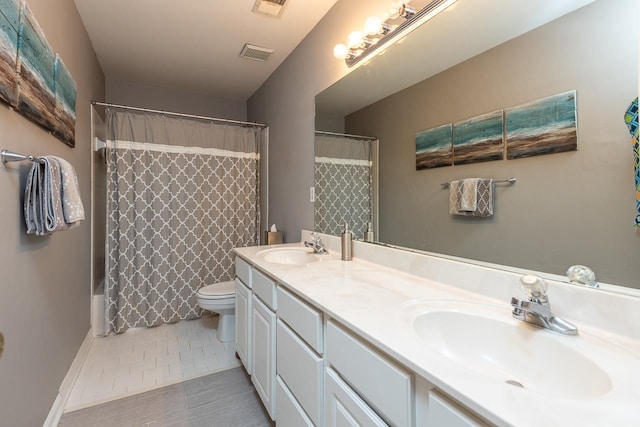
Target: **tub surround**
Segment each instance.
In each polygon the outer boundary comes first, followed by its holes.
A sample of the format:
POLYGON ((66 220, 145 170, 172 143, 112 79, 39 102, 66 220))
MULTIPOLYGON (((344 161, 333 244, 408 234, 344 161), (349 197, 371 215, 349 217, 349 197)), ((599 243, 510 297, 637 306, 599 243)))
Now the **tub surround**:
MULTIPOLYGON (((438 353, 418 337, 411 326, 413 310, 422 310, 420 303, 439 300, 445 305, 453 300, 478 303, 495 311, 508 322, 512 322, 510 301, 512 296, 523 297, 519 282, 520 274, 488 266, 484 266, 354 241, 352 261, 340 261, 340 238, 321 234, 323 242, 330 253, 311 263, 299 265, 288 265, 269 262, 259 253, 265 246, 235 249, 236 254, 274 278, 283 286, 346 327, 373 346, 490 422, 500 425, 619 425, 632 424, 637 421, 637 403, 640 399, 640 334, 640 298, 581 287, 549 280, 549 298, 553 313, 576 324, 580 332, 579 338, 564 336, 540 329, 536 333, 549 335, 549 339, 578 352, 601 367, 611 380, 611 385, 604 381, 597 390, 572 393, 563 391, 564 387, 541 389, 521 389, 473 372, 438 353)), ((310 232, 302 231, 302 241, 310 239, 310 232)), ((299 243, 271 247, 301 247, 299 243)), ((530 360, 532 364, 549 362, 530 360)), ((422 381, 416 378, 417 390, 422 381)))

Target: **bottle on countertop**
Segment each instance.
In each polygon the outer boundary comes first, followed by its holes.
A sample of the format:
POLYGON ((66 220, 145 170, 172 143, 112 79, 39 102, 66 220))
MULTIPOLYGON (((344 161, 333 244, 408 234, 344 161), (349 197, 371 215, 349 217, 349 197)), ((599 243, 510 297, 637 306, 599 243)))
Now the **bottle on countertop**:
POLYGON ((348 223, 345 223, 344 230, 341 236, 341 260, 348 261, 352 260, 352 239, 353 241, 352 233, 349 229, 348 223))
POLYGON ((375 238, 373 229, 372 222, 368 222, 367 229, 365 232, 364 239, 365 242, 374 242, 375 238))

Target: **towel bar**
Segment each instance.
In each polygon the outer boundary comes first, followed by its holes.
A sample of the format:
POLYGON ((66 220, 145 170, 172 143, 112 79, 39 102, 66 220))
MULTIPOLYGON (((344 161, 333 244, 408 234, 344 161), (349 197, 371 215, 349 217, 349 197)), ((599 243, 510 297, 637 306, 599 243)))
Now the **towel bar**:
MULTIPOLYGON (((512 177, 511 178, 500 180, 494 180, 494 183, 501 183, 505 182, 510 184, 514 184, 517 180, 516 178, 512 177)), ((451 183, 449 182, 445 182, 447 183, 441 183, 442 188, 444 189, 449 188, 451 183)))
POLYGON ((31 155, 24 155, 6 150, 1 150, 0 154, 2 161, 2 163, 22 161, 26 160, 43 164, 45 160, 43 160, 38 157, 31 155))

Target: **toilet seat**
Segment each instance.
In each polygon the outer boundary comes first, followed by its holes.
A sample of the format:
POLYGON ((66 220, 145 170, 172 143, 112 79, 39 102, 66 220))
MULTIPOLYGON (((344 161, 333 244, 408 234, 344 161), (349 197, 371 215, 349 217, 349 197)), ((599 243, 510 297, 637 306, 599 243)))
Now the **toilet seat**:
POLYGON ((226 281, 202 287, 197 292, 199 298, 209 300, 227 299, 235 296, 235 281, 226 281))

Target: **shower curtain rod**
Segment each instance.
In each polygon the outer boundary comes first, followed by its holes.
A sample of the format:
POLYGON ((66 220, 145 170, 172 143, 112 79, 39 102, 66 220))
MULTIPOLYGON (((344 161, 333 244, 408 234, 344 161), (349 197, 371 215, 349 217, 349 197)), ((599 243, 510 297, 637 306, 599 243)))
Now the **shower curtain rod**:
POLYGON ((250 126, 254 127, 267 128, 269 125, 264 124, 242 121, 226 119, 217 118, 206 116, 194 115, 174 112, 127 106, 115 104, 92 101, 91 104, 93 105, 118 108, 146 112, 190 118, 213 121, 226 123, 228 124, 250 126))
POLYGON ((359 135, 347 134, 331 132, 323 131, 315 131, 316 134, 331 136, 339 136, 348 137, 356 139, 375 140, 379 139, 376 137, 365 136, 359 135))

